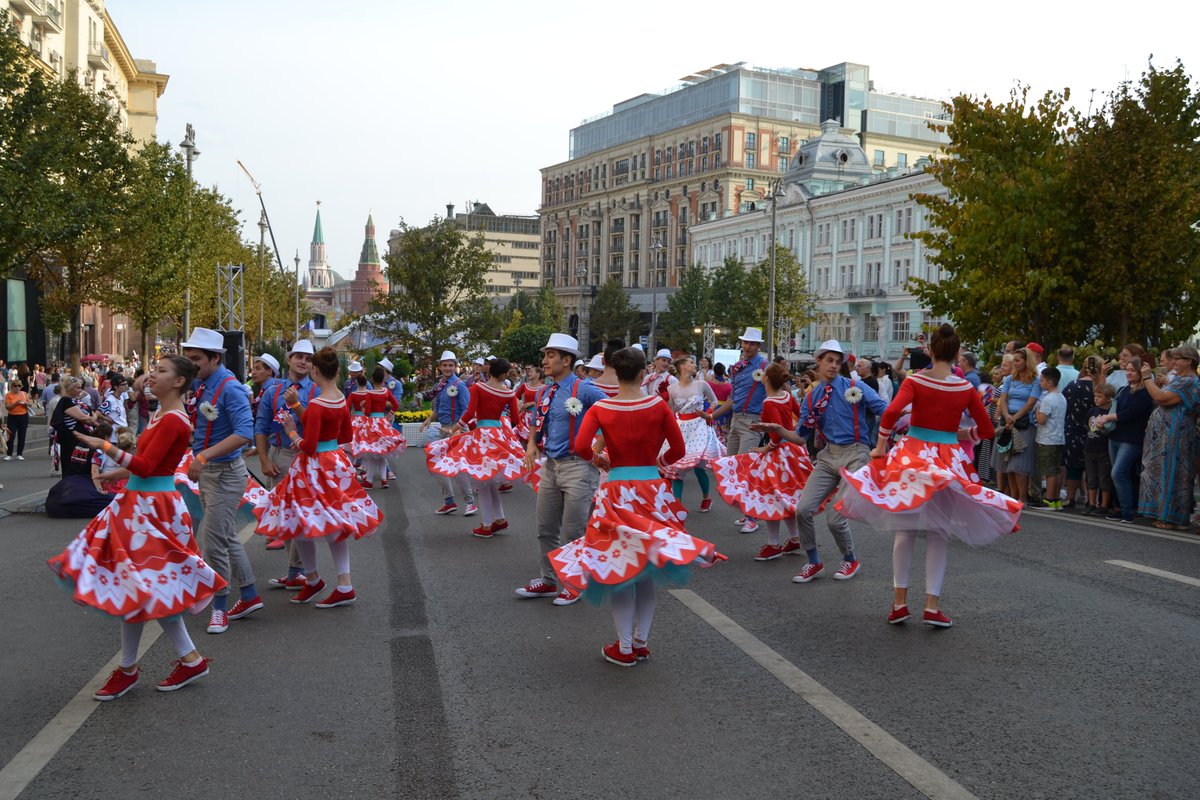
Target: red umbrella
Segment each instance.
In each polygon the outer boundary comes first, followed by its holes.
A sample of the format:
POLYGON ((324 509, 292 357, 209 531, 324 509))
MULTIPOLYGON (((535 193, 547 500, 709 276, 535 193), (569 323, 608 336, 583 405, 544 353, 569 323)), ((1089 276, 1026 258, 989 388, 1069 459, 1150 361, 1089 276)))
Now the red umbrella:
POLYGON ((109 360, 109 356, 101 354, 91 354, 81 358, 81 362, 105 361, 109 360))

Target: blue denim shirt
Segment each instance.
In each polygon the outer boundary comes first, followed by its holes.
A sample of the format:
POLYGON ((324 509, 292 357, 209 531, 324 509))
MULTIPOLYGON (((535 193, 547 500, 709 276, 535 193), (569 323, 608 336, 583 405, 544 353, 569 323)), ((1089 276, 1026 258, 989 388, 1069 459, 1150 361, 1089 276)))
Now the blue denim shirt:
MULTIPOLYGON (((277 446, 291 446, 282 426, 275 418, 277 412, 286 406, 285 398, 288 388, 294 383, 288 378, 274 378, 267 382, 260 400, 255 420, 254 429, 255 435, 268 435, 270 444, 277 446)), ((309 376, 305 376, 297 385, 300 404, 306 408, 311 399, 320 395, 320 390, 309 376)), ((290 411, 296 421, 298 432, 303 433, 299 412, 290 411)))
MULTIPOLYGON (((250 398, 245 386, 239 382, 234 374, 222 364, 204 381, 197 380, 193 382, 196 413, 192 447, 194 454, 233 435, 241 436, 252 442, 254 435, 254 422, 251 411, 250 398), (219 416, 210 422, 199 410, 200 404, 212 402, 217 395, 216 408, 219 416)), ((235 450, 230 454, 210 460, 215 463, 231 462, 241 458, 241 450, 235 450)))
POLYGON ((545 418, 541 431, 536 434, 545 451, 546 456, 550 458, 563 458, 573 452, 571 439, 580 427, 583 417, 594 403, 605 398, 605 394, 593 384, 581 380, 572 373, 562 379, 558 390, 550 401, 547 409, 544 404, 553 389, 546 389, 541 396, 541 404, 535 409, 539 417, 545 409, 545 418), (573 394, 582 404, 583 408, 578 415, 572 416, 565 406, 573 394))
MULTIPOLYGON (((839 375, 830 384, 833 388, 828 404, 815 423, 829 444, 848 445, 858 442, 870 447, 874 445, 871 426, 867 416, 868 410, 878 418, 886 410, 887 404, 874 390, 860 381, 852 383, 850 379, 839 375), (862 391, 862 398, 854 405, 845 398, 845 393, 853 385, 862 391), (856 416, 857 420, 857 439, 856 434, 856 416)), ((809 431, 806 421, 815 404, 819 403, 827 385, 819 381, 801 403, 799 434, 806 435, 809 431)))
POLYGON ((759 353, 744 367, 731 377, 732 389, 733 413, 761 414, 763 401, 766 395, 765 387, 761 380, 755 380, 754 373, 759 370, 765 370, 767 363, 765 356, 759 353))
POLYGON ((470 387, 456 375, 452 375, 443 388, 433 399, 432 404, 433 413, 439 424, 443 426, 448 426, 456 422, 466 410, 470 402, 470 387), (449 392, 450 387, 456 387, 457 396, 451 396, 449 392))

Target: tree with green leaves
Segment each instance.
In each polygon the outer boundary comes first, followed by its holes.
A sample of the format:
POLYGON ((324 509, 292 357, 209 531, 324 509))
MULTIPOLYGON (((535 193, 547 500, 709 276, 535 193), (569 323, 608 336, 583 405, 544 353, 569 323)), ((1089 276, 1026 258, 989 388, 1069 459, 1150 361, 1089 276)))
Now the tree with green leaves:
POLYGON ((642 330, 642 322, 640 313, 632 304, 620 281, 615 278, 611 278, 600 286, 591 304, 589 329, 593 340, 606 341, 612 338, 639 337, 642 330))
MULTIPOLYGON (((776 244, 775 271, 775 292, 776 320, 786 318, 791 320, 794 327, 799 328, 807 325, 815 319, 817 299, 808 289, 804 267, 786 247, 776 244)), ((741 326, 752 325, 765 328, 769 318, 767 311, 769 307, 770 269, 769 261, 763 260, 750 271, 749 287, 756 307, 763 309, 758 316, 759 323, 747 322, 741 326)), ((740 327, 735 335, 740 334, 740 327)))
POLYGON ((1026 88, 1013 91, 1005 104, 960 94, 948 105, 954 122, 934 128, 948 133, 947 158, 937 160, 927 169, 948 191, 947 195, 923 193, 914 197, 927 210, 928 228, 912 235, 928 247, 928 259, 942 268, 941 282, 913 278, 909 283, 920 302, 935 315, 952 318, 963 340, 995 345, 1010 338, 1048 342, 1076 341, 1092 323, 1094 311, 1086 290, 1091 280, 1084 265, 1085 251, 1071 180, 1069 141, 1076 135, 1076 117, 1067 104, 1070 92, 1050 92, 1030 104, 1026 88))
POLYGON ((709 318, 716 310, 713 300, 712 281, 708 271, 698 263, 681 269, 679 289, 667 297, 667 309, 658 316, 656 337, 660 345, 674 349, 688 349, 695 340, 694 328, 710 322, 709 318))
POLYGON ((1092 337, 1121 342, 1136 341, 1155 348, 1190 338, 1200 315, 1200 129, 1200 93, 1180 62, 1171 70, 1159 70, 1152 63, 1136 83, 1122 83, 1101 109, 1083 124, 1073 144, 1072 173, 1082 213, 1081 237, 1086 243, 1087 283, 1080 286, 1097 329, 1092 337))
POLYGON ((539 290, 534 302, 534 311, 532 315, 525 317, 532 323, 548 326, 561 333, 565 325, 565 310, 555 293, 553 287, 545 283, 539 290))
POLYGON ((545 346, 551 334, 558 331, 558 328, 537 324, 529 324, 505 333, 496 347, 495 354, 508 360, 513 363, 540 365, 542 361, 541 348, 545 346))
POLYGON ((493 256, 486 248, 481 234, 471 236, 437 216, 428 225, 417 227, 400 221, 400 238, 385 257, 387 277, 396 290, 375 300, 373 325, 380 334, 423 357, 434 359, 451 342, 463 342, 464 328, 476 325, 479 310, 478 301, 488 302, 485 290, 487 273, 493 268, 493 256))

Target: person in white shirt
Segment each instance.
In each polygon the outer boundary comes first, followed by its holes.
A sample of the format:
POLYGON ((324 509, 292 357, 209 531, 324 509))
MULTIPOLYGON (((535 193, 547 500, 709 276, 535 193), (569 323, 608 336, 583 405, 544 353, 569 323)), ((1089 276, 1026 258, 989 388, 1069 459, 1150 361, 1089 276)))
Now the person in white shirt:
POLYGON ((1037 424, 1036 438, 1038 470, 1046 479, 1046 490, 1043 502, 1045 510, 1062 511, 1063 505, 1059 495, 1059 481, 1062 462, 1062 450, 1065 443, 1065 421, 1067 406, 1066 400, 1058 389, 1060 374, 1057 368, 1048 366, 1043 369, 1039 381, 1043 393, 1037 404, 1036 420, 1037 424))
POLYGON ((100 405, 100 413, 111 422, 113 430, 109 440, 115 443, 120 430, 128 427, 127 403, 126 398, 128 387, 128 380, 122 375, 114 372, 109 389, 106 392, 100 405))

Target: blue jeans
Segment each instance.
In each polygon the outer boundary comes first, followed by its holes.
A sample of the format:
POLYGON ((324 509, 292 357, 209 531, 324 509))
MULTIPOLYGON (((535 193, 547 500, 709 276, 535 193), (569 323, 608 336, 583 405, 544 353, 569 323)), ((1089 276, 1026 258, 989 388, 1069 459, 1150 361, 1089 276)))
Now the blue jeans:
POLYGON ((1137 501, 1136 485, 1140 466, 1141 445, 1137 443, 1118 442, 1109 440, 1109 450, 1112 466, 1111 474, 1123 518, 1129 520, 1133 519, 1137 501))

